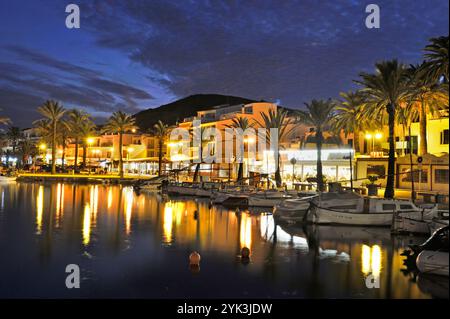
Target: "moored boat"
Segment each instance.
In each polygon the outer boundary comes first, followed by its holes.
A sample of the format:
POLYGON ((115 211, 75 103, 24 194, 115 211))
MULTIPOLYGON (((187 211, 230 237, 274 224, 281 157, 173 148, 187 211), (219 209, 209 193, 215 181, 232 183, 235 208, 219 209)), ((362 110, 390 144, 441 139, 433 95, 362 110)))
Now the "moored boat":
POLYGON ((290 223, 303 222, 305 218, 307 212, 310 207, 310 202, 316 195, 312 196, 299 198, 287 199, 278 204, 274 208, 273 213, 274 219, 278 222, 286 222, 290 223))
POLYGON ((415 219, 420 219, 423 214, 433 214, 432 210, 437 210, 437 207, 430 210, 418 208, 415 204, 407 200, 385 199, 370 197, 365 197, 353 192, 331 192, 329 193, 322 193, 316 198, 311 201, 311 207, 307 216, 307 220, 313 223, 320 224, 338 224, 368 226, 391 226, 393 222, 394 212, 398 216, 406 216, 415 219))

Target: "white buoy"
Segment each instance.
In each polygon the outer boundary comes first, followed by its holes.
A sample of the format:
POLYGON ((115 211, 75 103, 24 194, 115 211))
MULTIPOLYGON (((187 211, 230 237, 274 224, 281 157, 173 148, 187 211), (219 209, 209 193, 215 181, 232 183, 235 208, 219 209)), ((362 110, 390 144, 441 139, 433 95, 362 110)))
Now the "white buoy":
POLYGON ((189 256, 189 264, 192 266, 199 266, 201 258, 200 254, 198 252, 194 251, 189 256))

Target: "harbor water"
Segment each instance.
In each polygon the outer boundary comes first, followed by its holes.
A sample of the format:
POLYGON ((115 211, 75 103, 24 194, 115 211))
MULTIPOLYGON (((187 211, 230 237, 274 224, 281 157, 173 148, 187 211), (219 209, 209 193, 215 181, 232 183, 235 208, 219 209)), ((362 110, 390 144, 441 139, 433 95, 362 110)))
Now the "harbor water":
POLYGON ((210 204, 208 199, 165 197, 155 193, 135 193, 131 187, 98 185, 15 183, 0 183, 0 298, 238 298, 448 298, 448 278, 420 275, 411 267, 404 265, 405 257, 400 254, 411 244, 423 242, 426 238, 411 236, 391 236, 389 228, 368 227, 275 225, 270 209, 238 212, 210 204), (71 264, 79 265, 81 281, 79 289, 67 289, 66 284, 66 267, 71 264), (189 267, 189 255, 196 250, 201 256, 200 267, 189 267), (242 258, 241 253, 243 247, 250 249, 250 259, 242 258))

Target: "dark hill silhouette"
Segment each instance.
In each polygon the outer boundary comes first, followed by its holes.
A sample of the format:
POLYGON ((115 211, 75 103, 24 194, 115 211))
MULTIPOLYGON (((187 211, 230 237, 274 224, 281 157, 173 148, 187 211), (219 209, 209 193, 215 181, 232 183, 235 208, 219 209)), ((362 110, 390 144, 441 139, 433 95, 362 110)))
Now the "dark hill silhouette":
POLYGON ((245 104, 255 102, 254 100, 233 96, 229 96, 216 94, 198 94, 189 96, 159 107, 145 110, 135 114, 136 123, 143 131, 153 127, 156 122, 160 120, 167 124, 171 125, 176 124, 177 121, 182 121, 184 118, 196 115, 197 112, 221 105, 225 106, 230 105, 245 104))

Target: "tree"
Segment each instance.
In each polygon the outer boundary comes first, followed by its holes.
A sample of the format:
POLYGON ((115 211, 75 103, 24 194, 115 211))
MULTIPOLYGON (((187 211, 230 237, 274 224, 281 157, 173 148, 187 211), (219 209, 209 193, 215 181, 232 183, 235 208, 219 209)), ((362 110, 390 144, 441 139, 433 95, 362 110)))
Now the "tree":
POLYGON ((443 76, 447 84, 449 81, 449 52, 448 54, 449 46, 449 36, 443 36, 436 38, 431 38, 429 44, 425 47, 424 52, 425 50, 424 56, 426 60, 425 67, 426 73, 430 80, 438 81, 441 76, 443 76))
POLYGON ((448 91, 445 84, 439 82, 429 75, 426 64, 425 62, 420 65, 410 65, 406 73, 409 83, 409 92, 407 102, 409 105, 411 117, 419 120, 420 133, 419 154, 424 155, 428 153, 427 140, 427 115, 433 115, 448 104, 448 91))
POLYGON ((353 148, 356 154, 360 152, 359 133, 369 127, 368 120, 361 115, 361 110, 364 105, 364 101, 360 93, 351 91, 346 93, 345 92, 339 93, 343 101, 339 101, 335 108, 336 113, 333 122, 333 127, 338 135, 342 130, 347 137, 351 133, 353 133, 353 148))
POLYGON ((85 121, 91 121, 90 115, 82 111, 75 109, 68 111, 68 118, 67 122, 69 130, 69 134, 74 140, 75 146, 75 150, 74 167, 76 168, 78 164, 79 146, 80 140, 83 138, 82 133, 82 129, 85 121))
MULTIPOLYGON (((247 117, 236 117, 232 119, 232 124, 225 126, 229 128, 240 129, 244 132, 248 129, 253 128, 255 124, 256 123, 250 123, 247 117)), ((243 169, 244 165, 243 160, 243 154, 241 154, 241 158, 237 160, 239 164, 237 180, 238 182, 243 180, 243 169)), ((245 152, 245 147, 244 149, 244 154, 245 152)), ((238 147, 238 145, 235 146, 238 147)))
POLYGON ((38 153, 38 150, 35 144, 30 139, 26 138, 20 141, 18 147, 19 145, 19 151, 21 155, 22 161, 22 163, 26 163, 30 157, 34 158, 33 159, 33 163, 35 157, 38 153))
POLYGON ((169 127, 160 120, 154 125, 153 132, 154 136, 158 139, 158 176, 161 176, 162 172, 163 149, 163 146, 168 134, 169 134, 169 127))
POLYGON ((122 179, 124 175, 123 168, 123 134, 137 128, 135 125, 135 121, 134 117, 121 111, 115 111, 112 115, 108 120, 103 128, 104 132, 115 133, 119 133, 119 175, 122 179))
POLYGON ((261 112, 262 121, 255 120, 254 124, 266 129, 266 142, 270 143, 271 140, 276 139, 277 143, 275 151, 276 166, 275 179, 277 187, 282 187, 282 182, 280 170, 280 158, 279 151, 281 147, 280 142, 282 140, 290 134, 295 127, 295 123, 292 118, 288 117, 288 112, 284 109, 278 108, 274 110, 271 110, 267 113, 261 112), (271 128, 276 130, 278 136, 271 136, 271 128))
POLYGON ((89 139, 95 132, 96 125, 89 119, 88 118, 84 121, 83 121, 79 127, 79 138, 80 136, 83 151, 82 162, 82 163, 81 167, 86 168, 87 151, 89 139))
POLYGON ((66 111, 57 101, 47 100, 43 105, 38 108, 38 112, 43 115, 45 119, 49 120, 49 124, 51 128, 50 135, 51 133, 52 163, 51 170, 52 174, 56 174, 56 157, 57 135, 57 130, 61 120, 66 111))
POLYGON ((408 82, 406 76, 406 67, 395 60, 376 63, 376 71, 374 74, 360 73, 361 80, 355 81, 362 86, 361 91, 365 99, 365 107, 364 114, 370 118, 379 118, 381 114, 387 112, 388 116, 389 136, 388 135, 389 147, 388 173, 384 198, 394 198, 395 164, 395 139, 394 132, 396 112, 401 102, 405 100, 409 91, 408 88, 408 82))
POLYGON ((7 131, 6 134, 7 137, 9 142, 12 147, 12 154, 15 156, 19 141, 23 138, 23 135, 21 129, 18 127, 13 126, 9 126, 7 131))
POLYGON ((323 133, 325 129, 331 125, 334 114, 333 111, 336 105, 334 101, 330 100, 313 100, 309 103, 305 103, 307 111, 298 111, 299 121, 307 125, 310 125, 314 127, 316 133, 315 138, 317 149, 317 160, 316 164, 317 168, 317 187, 319 191, 325 191, 322 164, 322 160, 321 155, 323 140, 324 140, 323 133))

